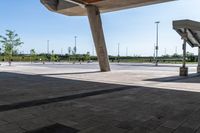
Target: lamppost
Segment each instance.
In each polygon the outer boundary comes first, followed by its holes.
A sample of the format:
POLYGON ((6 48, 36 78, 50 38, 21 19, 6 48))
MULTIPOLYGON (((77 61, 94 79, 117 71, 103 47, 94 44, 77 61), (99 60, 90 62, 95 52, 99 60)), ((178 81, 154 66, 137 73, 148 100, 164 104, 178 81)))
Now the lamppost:
POLYGON ((155 48, 156 52, 155 65, 158 66, 158 48, 159 50, 158 43, 158 26, 160 22, 161 21, 157 21, 155 22, 156 26, 156 47, 155 48))
POLYGON ((128 57, 128 47, 126 47, 126 57, 128 57))
POLYGON ((76 47, 77 43, 76 45, 77 41, 76 38, 77 40, 77 36, 73 37, 75 38, 75 47, 74 48, 75 56, 77 51, 77 45, 76 47))
MULTIPOLYGON (((0 49, 0 58, 1 56, 1 47, 0 49)), ((2 59, 1 58, 1 60, 2 60, 2 59)), ((0 65, 1 65, 1 64, 0 63, 0 65)))
POLYGON ((154 49, 153 58, 155 62, 155 55, 156 49, 155 51, 156 45, 154 42, 154 49))
POLYGON ((120 43, 118 43, 118 64, 120 61, 120 43))
POLYGON ((49 56, 49 40, 47 40, 47 53, 49 56))

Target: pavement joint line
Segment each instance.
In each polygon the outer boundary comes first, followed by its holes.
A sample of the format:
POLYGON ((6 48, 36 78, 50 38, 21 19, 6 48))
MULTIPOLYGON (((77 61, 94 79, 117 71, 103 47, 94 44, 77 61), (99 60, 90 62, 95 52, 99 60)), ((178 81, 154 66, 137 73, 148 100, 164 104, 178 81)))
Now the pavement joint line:
POLYGON ((14 110, 25 108, 37 106, 53 103, 61 102, 64 101, 68 101, 82 98, 86 98, 87 97, 100 95, 107 94, 115 92, 127 90, 131 89, 135 87, 139 88, 139 86, 123 86, 121 87, 120 87, 109 89, 100 90, 94 91, 83 93, 76 94, 64 96, 52 98, 42 99, 35 100, 22 102, 9 104, 5 105, 0 105, 0 112, 4 112, 14 110))

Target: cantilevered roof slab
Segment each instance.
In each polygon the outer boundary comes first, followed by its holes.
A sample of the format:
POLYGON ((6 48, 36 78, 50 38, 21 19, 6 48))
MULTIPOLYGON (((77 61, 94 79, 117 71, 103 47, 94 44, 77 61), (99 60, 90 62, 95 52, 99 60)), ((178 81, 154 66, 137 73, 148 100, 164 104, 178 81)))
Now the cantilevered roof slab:
POLYGON ((174 30, 176 30, 178 34, 182 37, 187 37, 187 39, 186 40, 188 44, 192 47, 200 47, 200 22, 198 22, 190 20, 176 20, 178 21, 173 21, 173 26, 174 30), (186 33, 188 35, 185 35, 185 31, 186 33))
POLYGON ((41 1, 49 10, 57 12, 65 15, 72 16, 82 16, 87 15, 87 10, 82 6, 87 5, 93 5, 98 7, 101 13, 115 11, 124 9, 137 7, 144 6, 148 5, 161 3, 171 1, 175 1, 173 0, 41 0, 41 1))

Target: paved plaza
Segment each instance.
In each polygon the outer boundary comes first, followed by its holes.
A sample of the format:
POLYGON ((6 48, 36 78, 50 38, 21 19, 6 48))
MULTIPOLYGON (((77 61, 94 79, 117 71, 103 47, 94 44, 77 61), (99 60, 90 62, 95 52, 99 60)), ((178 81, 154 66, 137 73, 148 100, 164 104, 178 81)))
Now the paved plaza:
POLYGON ((200 133, 200 78, 196 71, 196 65, 189 65, 189 77, 179 77, 179 69, 180 65, 168 64, 163 64, 157 67, 152 64, 132 63, 127 63, 111 64, 112 72, 99 72, 99 68, 97 63, 93 63, 87 64, 49 63, 44 64, 40 63, 15 63, 10 67, 5 63, 0 63, 0 133, 200 133))

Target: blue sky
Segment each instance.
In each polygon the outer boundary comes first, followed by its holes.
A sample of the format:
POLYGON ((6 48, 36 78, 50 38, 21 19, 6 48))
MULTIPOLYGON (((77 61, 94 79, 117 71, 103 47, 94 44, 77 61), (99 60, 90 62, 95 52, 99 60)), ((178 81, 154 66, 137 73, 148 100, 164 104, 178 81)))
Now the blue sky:
MULTIPOLYGON (((181 49, 182 47, 182 40, 172 28, 172 20, 189 19, 200 21, 199 7, 200 1, 198 0, 179 0, 172 2, 136 8, 114 12, 102 14, 102 19, 105 35, 109 55, 117 55, 117 44, 120 43, 120 55, 126 55, 126 49, 128 49, 128 55, 142 55, 144 56, 153 54, 153 49, 156 38, 156 28, 154 22, 158 20, 162 23, 159 24, 159 44, 160 48, 159 55, 168 54, 174 54, 176 46, 178 49, 178 53, 182 53, 181 49)), ((28 53, 33 47, 37 53, 45 53, 47 48, 47 40, 50 40, 50 50, 53 50, 57 53, 61 53, 61 48, 64 54, 69 46, 74 47, 74 36, 78 36, 77 43, 77 47, 78 53, 85 53, 88 51, 92 53, 94 47, 89 25, 88 18, 86 17, 71 17, 62 15, 48 11, 40 2, 39 0, 3 0, 0 5, 0 34, 3 35, 6 29, 15 30, 20 36, 24 44, 19 49, 21 52, 28 53)), ((188 45, 188 51, 193 52, 197 55, 197 48, 190 48, 188 45)))

